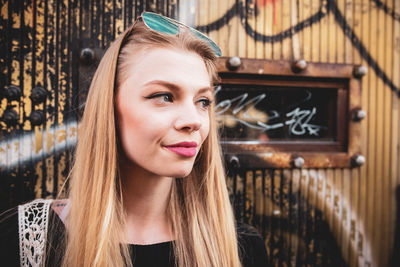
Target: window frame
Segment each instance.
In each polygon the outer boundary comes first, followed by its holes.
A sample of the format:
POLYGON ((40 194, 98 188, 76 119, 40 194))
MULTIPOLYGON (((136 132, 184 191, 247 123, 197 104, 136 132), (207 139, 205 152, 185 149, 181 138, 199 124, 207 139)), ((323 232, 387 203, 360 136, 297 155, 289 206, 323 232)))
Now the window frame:
POLYGON ((299 72, 293 71, 293 62, 281 60, 266 60, 241 58, 241 65, 235 69, 229 67, 229 57, 222 57, 217 59, 217 68, 220 78, 219 84, 230 85, 257 85, 308 88, 317 88, 322 90, 326 88, 337 88, 336 113, 337 118, 336 131, 337 141, 274 141, 268 142, 246 141, 227 141, 221 140, 221 144, 224 154, 229 157, 235 156, 243 164, 250 167, 294 168, 294 159, 301 157, 304 161, 303 168, 323 168, 354 167, 354 158, 361 154, 361 126, 360 121, 354 118, 354 112, 361 109, 361 79, 354 77, 355 65, 345 64, 315 63, 308 63, 305 69, 299 72))

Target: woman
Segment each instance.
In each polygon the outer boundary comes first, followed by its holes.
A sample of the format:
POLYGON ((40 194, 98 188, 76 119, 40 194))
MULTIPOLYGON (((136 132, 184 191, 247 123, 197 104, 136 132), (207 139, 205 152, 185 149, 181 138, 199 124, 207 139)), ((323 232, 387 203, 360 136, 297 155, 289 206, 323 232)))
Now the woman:
POLYGON ((217 76, 214 61, 220 53, 219 48, 210 40, 193 29, 156 14, 145 12, 136 22, 111 44, 100 63, 91 84, 80 129, 75 162, 72 170, 68 203, 65 207, 62 201, 54 202, 50 211, 49 233, 45 261, 48 266, 241 266, 266 266, 266 251, 262 240, 255 232, 237 230, 228 196, 217 136, 213 106, 213 84, 217 76))

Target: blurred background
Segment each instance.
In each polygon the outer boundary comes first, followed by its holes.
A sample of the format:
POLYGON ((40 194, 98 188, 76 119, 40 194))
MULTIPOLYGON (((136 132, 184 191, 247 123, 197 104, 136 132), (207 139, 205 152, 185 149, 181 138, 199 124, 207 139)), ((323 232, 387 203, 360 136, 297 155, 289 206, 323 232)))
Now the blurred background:
POLYGON ((74 148, 78 137, 78 127, 88 88, 97 65, 108 45, 145 10, 161 13, 207 33, 221 48, 224 57, 217 62, 222 82, 216 86, 218 120, 221 126, 222 145, 225 154, 228 183, 237 218, 257 227, 265 240, 272 265, 278 266, 400 266, 400 1, 396 0, 161 0, 106 0, 14 1, 0 0, 0 212, 35 198, 53 198, 60 192, 71 167, 74 148))

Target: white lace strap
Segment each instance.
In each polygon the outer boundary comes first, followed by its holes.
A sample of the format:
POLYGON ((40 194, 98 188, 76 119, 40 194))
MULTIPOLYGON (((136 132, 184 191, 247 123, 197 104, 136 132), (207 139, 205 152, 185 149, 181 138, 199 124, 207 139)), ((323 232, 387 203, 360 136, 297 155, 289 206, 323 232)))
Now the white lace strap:
POLYGON ((36 267, 44 266, 45 258, 45 252, 47 235, 48 225, 49 209, 53 200, 38 199, 26 204, 18 206, 19 230, 20 261, 21 267, 29 266, 36 267))

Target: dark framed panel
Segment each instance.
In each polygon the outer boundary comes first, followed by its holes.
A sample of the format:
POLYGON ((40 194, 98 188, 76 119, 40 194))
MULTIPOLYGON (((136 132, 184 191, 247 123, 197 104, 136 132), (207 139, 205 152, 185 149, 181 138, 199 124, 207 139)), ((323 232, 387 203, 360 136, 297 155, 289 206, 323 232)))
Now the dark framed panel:
POLYGON ((294 71, 293 62, 250 59, 242 59, 239 68, 232 68, 229 64, 229 58, 220 58, 218 62, 218 69, 221 79, 215 90, 216 102, 216 115, 220 128, 221 144, 225 153, 229 156, 234 156, 247 166, 260 167, 291 168, 299 165, 295 160, 300 158, 300 167, 312 168, 349 167, 355 166, 355 159, 360 156, 360 121, 354 114, 361 110, 361 80, 354 76, 354 65, 337 64, 307 63, 306 68, 300 71, 294 71))

